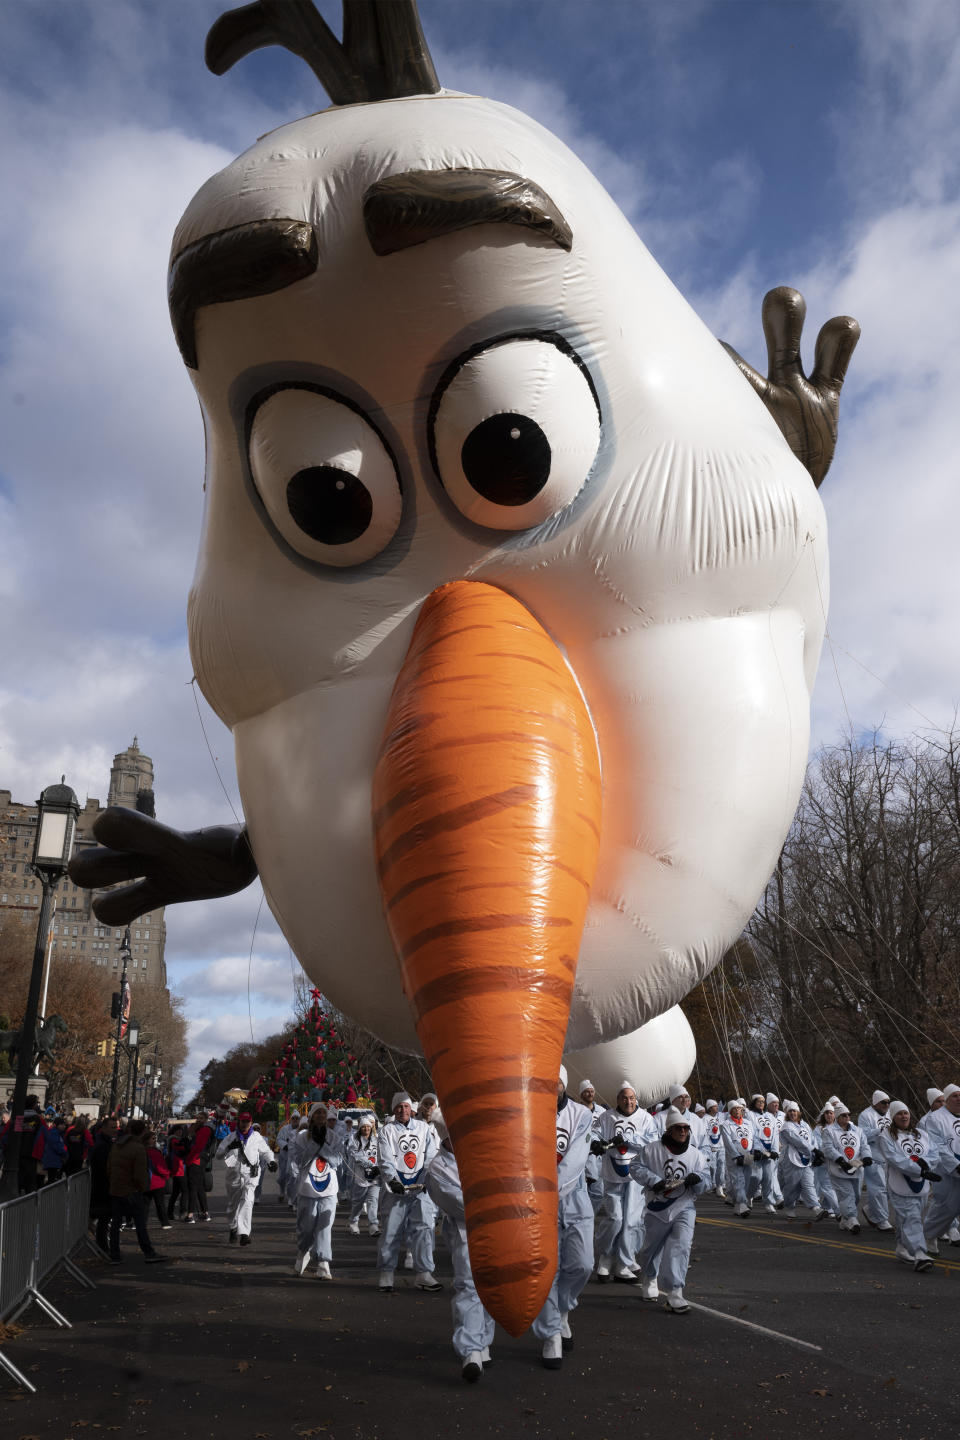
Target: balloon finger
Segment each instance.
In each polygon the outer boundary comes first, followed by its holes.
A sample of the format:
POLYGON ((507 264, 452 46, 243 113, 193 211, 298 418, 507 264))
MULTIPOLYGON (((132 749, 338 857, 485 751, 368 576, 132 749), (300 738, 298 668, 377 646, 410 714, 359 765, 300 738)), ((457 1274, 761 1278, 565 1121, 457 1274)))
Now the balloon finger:
POLYGON ((827 386, 838 391, 842 387, 850 359, 861 335, 859 323, 851 316, 835 316, 824 324, 817 337, 814 369, 810 382, 817 386, 827 386))
POLYGON ((178 832, 137 811, 113 805, 99 816, 93 827, 93 835, 101 843, 116 851, 134 851, 144 854, 159 854, 169 851, 172 840, 179 839, 178 832))
POLYGON ((148 858, 139 853, 127 850, 119 851, 103 846, 80 851, 74 856, 69 865, 69 876, 74 883, 88 889, 105 887, 126 880, 136 879, 144 875, 149 866, 148 858))
POLYGON ((780 383, 802 373, 800 362, 800 344, 806 312, 806 304, 800 292, 787 285, 771 289, 765 296, 762 308, 762 322, 767 345, 769 377, 773 383, 780 383))
POLYGON ((143 880, 134 885, 99 896, 93 903, 94 914, 105 924, 113 926, 125 926, 141 915, 164 905, 167 898, 154 880, 143 880))

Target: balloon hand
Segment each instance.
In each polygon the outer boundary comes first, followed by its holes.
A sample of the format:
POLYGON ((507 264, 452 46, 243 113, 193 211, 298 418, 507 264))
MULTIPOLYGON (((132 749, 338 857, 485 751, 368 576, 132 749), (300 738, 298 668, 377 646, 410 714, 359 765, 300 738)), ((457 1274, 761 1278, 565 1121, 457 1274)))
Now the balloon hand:
POLYGON ((800 342, 807 307, 801 293, 786 285, 769 291, 763 301, 762 320, 768 354, 768 375, 766 379, 725 342, 721 342, 768 409, 791 448, 819 488, 831 464, 837 440, 839 398, 849 362, 860 336, 860 325, 850 316, 835 316, 823 325, 816 340, 814 370, 807 379, 800 363, 800 342))
POLYGON ((72 882, 85 888, 122 887, 96 897, 92 907, 97 918, 109 925, 125 925, 145 913, 172 903, 221 897, 242 890, 256 878, 257 870, 244 827, 218 826, 185 833, 176 831, 139 812, 118 806, 108 808, 94 823, 93 835, 101 844, 79 851, 68 865, 72 882))

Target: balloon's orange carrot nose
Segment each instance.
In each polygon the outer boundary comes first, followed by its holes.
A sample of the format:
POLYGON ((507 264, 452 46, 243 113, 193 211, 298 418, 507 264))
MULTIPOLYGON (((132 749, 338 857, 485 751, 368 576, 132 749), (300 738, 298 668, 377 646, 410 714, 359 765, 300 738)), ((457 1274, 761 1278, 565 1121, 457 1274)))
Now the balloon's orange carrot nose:
POLYGON ((490 1313, 514 1336, 528 1328, 549 1291, 557 1262, 556 1089, 582 931, 599 845, 601 784, 595 735, 582 697, 559 649, 523 605, 503 591, 483 583, 459 581, 437 589, 425 602, 392 697, 374 781, 375 844, 384 906, 420 1039, 453 1141, 464 1192, 471 1261, 478 1292, 490 1313))

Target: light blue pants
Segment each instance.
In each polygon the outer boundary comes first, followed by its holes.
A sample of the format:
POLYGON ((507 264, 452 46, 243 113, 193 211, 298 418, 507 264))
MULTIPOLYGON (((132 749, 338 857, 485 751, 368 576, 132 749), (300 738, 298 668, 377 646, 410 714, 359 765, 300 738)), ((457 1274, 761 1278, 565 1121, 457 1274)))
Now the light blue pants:
POLYGON ((366 1214, 368 1225, 374 1227, 378 1225, 378 1218, 381 1188, 378 1182, 373 1182, 368 1184, 360 1183, 354 1180, 351 1192, 351 1198, 349 1224, 358 1224, 362 1213, 366 1214))
POLYGON ((644 1202, 642 1189, 635 1181, 629 1180, 619 1187, 605 1182, 603 1199, 596 1216, 596 1242, 598 1255, 611 1255, 617 1264, 633 1267, 643 1242, 644 1202))
POLYGON ((471 1270, 465 1226, 444 1216, 443 1232, 450 1250, 454 1275, 453 1295, 451 1305, 454 1325, 453 1346, 458 1356, 464 1361, 472 1352, 485 1350, 493 1343, 495 1322, 482 1305, 475 1286, 471 1270))
POLYGON ((332 1258, 331 1242, 333 1222, 337 1206, 337 1196, 301 1196, 297 1197, 296 1223, 297 1247, 299 1253, 310 1253, 318 1260, 329 1262, 332 1258))
POLYGON ((378 1269, 388 1271, 395 1271, 402 1249, 409 1247, 413 1253, 414 1269, 417 1273, 432 1272, 433 1266, 434 1233, 433 1229, 436 1207, 423 1192, 398 1195, 383 1187, 381 1197, 381 1231, 378 1250, 378 1269))
MULTIPOLYGON (((558 1266, 550 1291, 532 1326, 533 1334, 543 1341, 561 1333, 561 1316, 572 1312, 577 1306, 580 1294, 588 1282, 593 1268, 594 1219, 585 1184, 582 1179, 577 1189, 561 1203, 558 1224, 558 1266)), ((631 1188, 640 1189, 632 1181, 631 1188)))
POLYGON ((831 1179, 840 1215, 843 1220, 856 1221, 858 1214, 861 1184, 859 1175, 855 1174, 851 1176, 832 1176, 831 1179))
POLYGON ((935 1241, 956 1223, 960 1209, 960 1177, 952 1176, 944 1179, 939 1185, 931 1185, 931 1198, 924 1222, 924 1231, 930 1241, 935 1241))
POLYGON ((822 1208, 834 1213, 838 1213, 838 1200, 835 1188, 835 1179, 829 1174, 826 1164, 816 1167, 814 1172, 815 1186, 822 1208))
POLYGON ((708 1182, 709 1188, 714 1189, 723 1184, 724 1166, 724 1159, 722 1145, 711 1145, 703 1151, 708 1169, 708 1182))
POLYGON ((727 1165, 727 1188, 728 1198, 732 1199, 735 1206, 745 1204, 747 1200, 748 1190, 749 1167, 737 1165, 735 1160, 731 1159, 727 1165))
POLYGON ((914 1256, 926 1253, 926 1245, 922 1221, 924 1198, 919 1196, 902 1196, 891 1192, 888 1197, 896 1233, 896 1242, 914 1256))
POLYGON ((821 1208, 817 1195, 811 1166, 804 1167, 788 1162, 784 1166, 783 1183, 784 1197, 787 1207, 793 1209, 800 1201, 813 1211, 821 1208))
POLYGON ((696 1212, 694 1206, 686 1205, 674 1214, 647 1209, 645 1224, 645 1241, 640 1263, 643 1279, 658 1278, 663 1289, 669 1292, 682 1289, 686 1278, 694 1232, 696 1212))
POLYGON ((864 1170, 865 1184, 863 1199, 864 1212, 868 1220, 876 1225, 889 1224, 889 1212, 886 1179, 886 1165, 874 1157, 873 1164, 864 1170))

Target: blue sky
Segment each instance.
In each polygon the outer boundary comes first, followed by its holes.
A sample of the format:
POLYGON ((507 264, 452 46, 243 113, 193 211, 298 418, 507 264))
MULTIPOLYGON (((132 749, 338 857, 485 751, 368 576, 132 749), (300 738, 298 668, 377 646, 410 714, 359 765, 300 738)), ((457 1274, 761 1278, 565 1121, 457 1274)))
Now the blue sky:
MULTIPOLYGON (((960 274, 960 32, 953 0, 905 6, 881 0, 678 0, 671 5, 636 0, 421 0, 421 15, 442 84, 514 103, 560 135, 599 175, 659 261, 712 328, 759 365, 763 354, 759 304, 771 285, 794 283, 808 298, 807 359, 818 327, 832 313, 854 313, 864 328, 843 400, 840 448, 823 493, 831 528, 833 648, 825 649, 813 711, 817 739, 831 740, 845 724, 897 733, 950 724, 958 700, 956 411, 960 377, 955 340, 960 274)), ((0 254, 0 596, 4 615, 0 694, 0 784, 23 800, 64 771, 78 793, 104 796, 111 756, 136 734, 155 761, 161 819, 187 827, 231 818, 195 717, 184 615, 200 520, 204 441, 195 399, 170 334, 164 295, 168 242, 184 205, 202 181, 265 131, 327 103, 304 63, 279 51, 259 52, 218 80, 203 67, 203 37, 222 7, 198 0, 9 0, 0 13, 0 254)), ((260 893, 255 888, 227 902, 168 911, 168 966, 191 1014, 193 1068, 250 1033, 246 975, 260 893)), ((252 952, 252 1025, 257 1036, 281 1024, 291 1003, 291 957, 265 910, 252 952)), ((213 750, 238 810, 229 736, 205 709, 213 750)), ((320 5, 335 25, 339 6, 320 5)))

